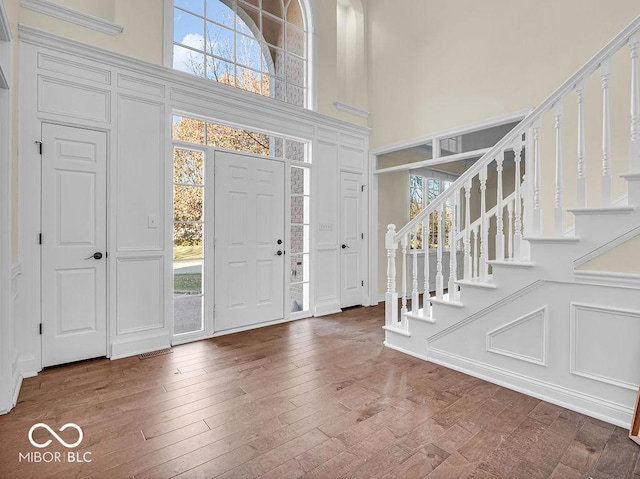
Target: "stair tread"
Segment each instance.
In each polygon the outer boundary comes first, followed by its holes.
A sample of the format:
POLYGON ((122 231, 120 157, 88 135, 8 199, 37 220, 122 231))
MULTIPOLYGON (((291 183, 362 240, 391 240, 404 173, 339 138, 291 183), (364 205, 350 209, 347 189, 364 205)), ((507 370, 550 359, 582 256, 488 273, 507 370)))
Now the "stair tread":
POLYGON ((524 240, 534 243, 562 244, 571 244, 578 243, 581 239, 580 237, 572 236, 564 236, 560 237, 525 237, 524 240))
POLYGON ((383 330, 395 333, 407 337, 411 337, 411 333, 410 332, 400 328, 395 327, 391 326, 385 325, 382 328, 383 330))
POLYGON ((497 289, 495 283, 489 282, 482 282, 477 278, 469 280, 457 280, 455 284, 462 286, 467 286, 480 288, 487 289, 497 289))
POLYGON ((620 174, 619 177, 629 181, 635 181, 640 180, 640 172, 630 172, 628 173, 620 174))
POLYGON ((632 206, 613 206, 609 207, 583 208, 578 208, 568 209, 567 211, 576 215, 598 215, 621 214, 627 214, 632 212, 636 209, 632 206))
POLYGON ((421 311, 425 311, 421 308, 416 312, 409 312, 405 313, 405 317, 412 319, 426 322, 431 323, 435 323, 435 320, 429 315, 425 316, 420 314, 421 311))
POLYGON ((457 301, 450 301, 446 296, 441 299, 439 299, 434 296, 429 298, 429 299, 432 303, 445 305, 460 308, 464 307, 464 303, 457 301))
POLYGON ((532 262, 517 261, 509 260, 489 260, 488 263, 493 266, 499 266, 518 268, 533 268, 536 264, 532 262))

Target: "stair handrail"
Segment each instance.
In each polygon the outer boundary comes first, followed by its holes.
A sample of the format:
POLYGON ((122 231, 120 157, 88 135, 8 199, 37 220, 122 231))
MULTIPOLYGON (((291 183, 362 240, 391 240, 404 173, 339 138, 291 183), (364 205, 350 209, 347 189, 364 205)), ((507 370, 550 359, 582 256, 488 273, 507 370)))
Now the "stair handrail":
POLYGON ((548 111, 580 82, 600 67, 601 63, 622 48, 640 28, 640 16, 638 16, 595 55, 588 61, 539 105, 534 109, 519 123, 475 163, 468 169, 441 194, 433 201, 426 206, 423 210, 396 233, 393 240, 394 244, 399 243, 404 235, 415 229, 428 215, 444 206, 445 201, 453 194, 474 178, 482 169, 490 164, 502 150, 509 146, 521 136, 526 130, 534 125, 548 111))

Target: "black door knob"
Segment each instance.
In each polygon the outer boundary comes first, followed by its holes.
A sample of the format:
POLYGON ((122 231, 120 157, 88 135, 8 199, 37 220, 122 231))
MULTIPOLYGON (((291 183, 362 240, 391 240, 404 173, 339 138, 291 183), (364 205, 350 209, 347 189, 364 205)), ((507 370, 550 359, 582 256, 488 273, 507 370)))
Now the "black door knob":
POLYGON ((277 256, 280 256, 284 253, 280 250, 278 250, 276 253, 277 256))
POLYGON ((277 242, 278 245, 282 244, 282 240, 280 239, 278 239, 277 242))
POLYGON ((84 259, 86 260, 93 259, 98 260, 102 259, 103 255, 101 252, 97 252, 92 255, 84 259))
POLYGON ((345 244, 343 244, 341 245, 342 249, 344 249, 349 248, 349 246, 345 244))

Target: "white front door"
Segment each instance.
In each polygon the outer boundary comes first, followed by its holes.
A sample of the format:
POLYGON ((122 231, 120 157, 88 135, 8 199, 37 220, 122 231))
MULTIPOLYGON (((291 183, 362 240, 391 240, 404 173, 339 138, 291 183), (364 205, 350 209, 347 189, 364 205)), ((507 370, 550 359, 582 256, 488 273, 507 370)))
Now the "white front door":
POLYGON ((42 361, 43 367, 106 355, 106 151, 107 144, 106 133, 45 123, 42 127, 42 361))
POLYGON ((284 267, 288 257, 284 243, 285 237, 285 180, 284 162, 235 153, 216 151, 215 158, 215 331, 223 331, 284 318, 284 267))
POLYGON ((340 304, 342 308, 357 305, 361 305, 363 301, 363 285, 362 254, 363 236, 361 210, 362 206, 362 186, 361 175, 342 171, 341 176, 341 294, 340 304))

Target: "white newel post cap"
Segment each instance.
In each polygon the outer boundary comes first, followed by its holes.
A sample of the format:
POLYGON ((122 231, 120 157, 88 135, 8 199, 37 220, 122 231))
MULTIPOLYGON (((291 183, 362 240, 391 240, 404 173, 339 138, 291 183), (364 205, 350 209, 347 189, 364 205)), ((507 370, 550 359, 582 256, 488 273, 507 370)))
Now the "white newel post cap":
POLYGON ((389 224, 387 230, 387 232, 385 236, 385 248, 388 250, 393 249, 397 249, 397 245, 394 241, 394 240, 396 233, 396 228, 395 224, 389 224))

